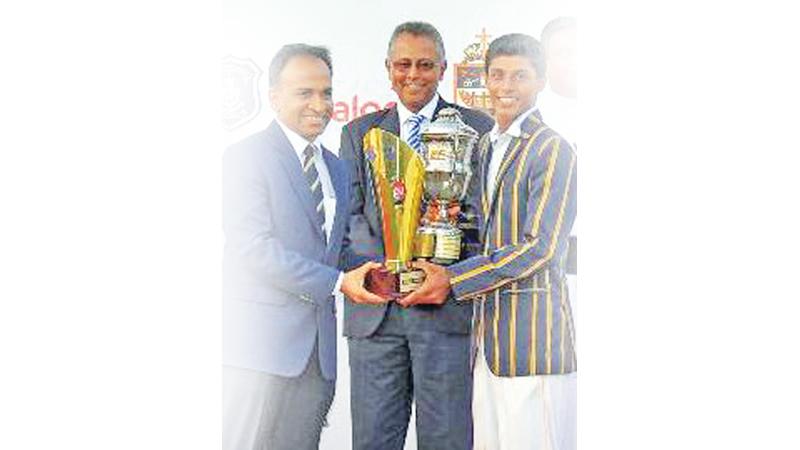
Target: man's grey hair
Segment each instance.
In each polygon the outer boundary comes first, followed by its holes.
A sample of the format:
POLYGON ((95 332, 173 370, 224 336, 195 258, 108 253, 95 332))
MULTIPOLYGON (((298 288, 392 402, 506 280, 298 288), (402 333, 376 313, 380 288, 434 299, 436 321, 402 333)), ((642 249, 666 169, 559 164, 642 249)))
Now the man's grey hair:
POLYGON ((314 46, 301 43, 286 44, 276 53, 271 62, 269 68, 269 86, 271 88, 277 85, 279 81, 281 72, 289 61, 291 59, 298 56, 308 56, 317 58, 323 61, 329 69, 331 76, 333 75, 331 57, 328 49, 320 46, 314 46))
POLYGON ((546 51, 549 42, 553 35, 563 30, 573 28, 577 28, 577 22, 575 17, 567 16, 559 17, 553 19, 546 24, 541 33, 541 44, 546 51))
POLYGON ((485 60, 485 70, 488 73, 492 60, 497 57, 502 56, 521 56, 527 58, 532 64, 536 70, 537 78, 541 78, 545 76, 546 70, 546 65, 541 44, 533 37, 525 34, 515 33, 500 36, 491 42, 486 53, 485 60))
POLYGON ((432 25, 428 23, 419 21, 410 21, 398 25, 394 30, 389 41, 387 57, 391 58, 394 48, 395 42, 399 35, 406 33, 416 36, 426 37, 434 42, 438 57, 440 62, 446 60, 444 45, 442 37, 436 28, 432 25))

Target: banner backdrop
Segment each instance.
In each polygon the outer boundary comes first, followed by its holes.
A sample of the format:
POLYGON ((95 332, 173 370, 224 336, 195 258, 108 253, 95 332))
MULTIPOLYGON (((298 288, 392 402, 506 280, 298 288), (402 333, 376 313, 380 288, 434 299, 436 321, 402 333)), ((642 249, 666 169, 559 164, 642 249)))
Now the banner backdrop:
MULTIPOLYGON (((325 46, 332 52, 334 115, 323 136, 323 142, 331 151, 338 152, 341 127, 350 120, 385 107, 396 100, 384 64, 390 35, 396 25, 409 20, 422 20, 434 25, 443 36, 448 66, 438 93, 447 100, 474 107, 487 107, 482 74, 482 50, 494 38, 506 33, 521 32, 539 38, 543 26, 552 18, 576 14, 574 2, 550 0, 508 1, 463 0, 456 2, 416 1, 367 1, 346 0, 323 2, 269 2, 253 0, 226 0, 224 4, 222 63, 222 120, 228 143, 233 143, 268 126, 274 116, 268 104, 268 67, 273 54, 284 44, 298 42, 325 46)), ((338 375, 335 400, 328 418, 329 426, 323 430, 321 450, 350 449, 349 378, 346 339, 339 338, 338 375)), ((417 449, 412 417, 405 449, 417 449)), ((336 309, 343 311, 340 297, 336 309)), ((341 331, 341 313, 338 326, 341 331)))

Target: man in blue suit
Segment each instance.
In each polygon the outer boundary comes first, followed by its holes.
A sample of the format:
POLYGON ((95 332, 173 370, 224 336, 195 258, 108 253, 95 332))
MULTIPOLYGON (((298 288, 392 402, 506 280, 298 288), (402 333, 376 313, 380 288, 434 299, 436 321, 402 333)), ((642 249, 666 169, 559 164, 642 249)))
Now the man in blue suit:
MULTIPOLYGON (((413 400, 416 404, 417 449, 448 450, 471 449, 471 377, 469 365, 469 335, 472 305, 449 302, 443 305, 419 305, 406 309, 393 302, 382 304, 366 304, 352 297, 345 303, 344 334, 348 337, 351 379, 351 407, 354 450, 401 450, 404 445, 413 400)), ((415 130, 435 119, 439 110, 446 107, 457 107, 465 122, 482 134, 491 129, 493 122, 486 114, 447 103, 437 93, 438 82, 442 80, 447 66, 442 38, 432 25, 420 22, 407 22, 396 27, 390 39, 385 65, 390 80, 399 100, 398 105, 356 119, 343 128, 340 154, 353 168, 352 192, 353 200, 349 234, 344 240, 350 268, 366 260, 385 260, 381 222, 369 176, 370 169, 364 158, 363 137, 372 128, 386 129, 413 145, 415 130)), ((476 203, 473 197, 463 212, 475 221, 476 203)), ((477 228, 467 231, 474 249, 477 238, 477 228)))
POLYGON ((474 393, 475 447, 491 449, 575 450, 575 402, 576 364, 573 321, 569 301, 565 270, 568 236, 576 215, 576 154, 565 139, 546 125, 538 111, 536 100, 545 83, 546 66, 540 45, 534 38, 521 34, 508 34, 495 39, 486 52, 487 84, 497 124, 479 143, 480 169, 477 178, 483 209, 481 229, 484 247, 480 254, 446 267, 421 262, 416 264, 427 272, 425 283, 403 301, 408 304, 423 301, 444 301, 449 291, 460 301, 475 304, 477 311, 473 332, 477 342, 474 375, 474 393))
POLYGON ((336 372, 336 329, 334 293, 340 291, 363 302, 382 302, 381 298, 363 289, 364 273, 380 264, 370 262, 346 274, 337 269, 347 223, 350 192, 347 168, 336 156, 321 146, 318 139, 331 117, 331 61, 327 49, 301 44, 285 45, 272 60, 269 71, 270 103, 277 117, 267 129, 229 147, 224 156, 224 229, 225 233, 223 322, 224 400, 223 448, 227 450, 293 450, 318 448, 320 433, 333 398, 336 372))

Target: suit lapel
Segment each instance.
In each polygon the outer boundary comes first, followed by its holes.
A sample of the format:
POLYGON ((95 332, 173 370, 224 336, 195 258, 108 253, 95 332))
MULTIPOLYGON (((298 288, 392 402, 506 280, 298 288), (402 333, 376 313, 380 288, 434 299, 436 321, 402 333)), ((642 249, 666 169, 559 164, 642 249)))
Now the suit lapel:
POLYGON ((491 140, 489 134, 487 133, 480 144, 479 151, 479 181, 482 205, 483 217, 488 217, 489 207, 488 201, 487 184, 488 168, 492 152, 491 140))
MULTIPOLYGON (((517 157, 524 148, 531 144, 530 139, 535 137, 533 133, 541 123, 541 115, 537 109, 524 120, 521 125, 521 136, 513 138, 510 143, 499 168, 495 182, 493 195, 487 211, 483 213, 487 224, 483 231, 482 242, 486 242, 486 235, 488 232, 490 219, 495 221, 495 207, 498 197, 501 193, 502 181, 505 175, 511 167, 515 165, 514 162, 517 157)), ((487 186, 485 176, 482 191, 485 195, 487 186)), ((488 170, 488 160, 485 165, 485 170, 488 170)))
POLYGON ((312 227, 320 238, 324 240, 325 238, 321 229, 317 225, 317 219, 316 210, 308 183, 303 172, 298 158, 288 139, 280 128, 281 127, 274 121, 271 127, 272 135, 277 144, 273 146, 276 157, 281 163, 286 174, 289 184, 294 191, 313 226, 312 227))
POLYGON ((401 134, 400 130, 399 115, 397 111, 397 107, 395 106, 387 111, 387 113, 383 116, 382 120, 378 123, 378 127, 382 129, 390 132, 400 136, 401 134))
POLYGON ((453 105, 447 102, 440 96, 439 96, 437 104, 432 117, 431 121, 435 120, 440 110, 444 108, 450 107, 454 106, 453 105))
POLYGON ((334 191, 336 198, 336 207, 327 248, 328 251, 332 250, 333 244, 340 241, 340 235, 344 229, 344 220, 349 219, 349 195, 344 177, 345 174, 341 171, 335 156, 326 149, 322 152, 334 191))

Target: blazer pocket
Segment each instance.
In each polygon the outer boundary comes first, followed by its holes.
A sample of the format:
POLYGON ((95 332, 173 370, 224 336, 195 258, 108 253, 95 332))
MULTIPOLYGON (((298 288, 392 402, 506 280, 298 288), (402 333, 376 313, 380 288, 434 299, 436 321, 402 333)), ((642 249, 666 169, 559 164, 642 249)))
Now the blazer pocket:
POLYGON ((547 293, 548 289, 544 287, 539 287, 535 288, 513 289, 504 289, 499 292, 501 296, 505 295, 520 294, 547 293))
POLYGON ((269 298, 271 297, 263 298, 249 298, 236 298, 232 300, 241 302, 259 304, 267 305, 272 306, 284 306, 288 303, 288 299, 282 298, 269 298))
MULTIPOLYGON (((266 286, 248 285, 229 293, 231 294, 227 297, 232 300, 244 302, 268 305, 273 306, 284 306, 295 296, 287 292, 270 288, 266 286)), ((299 298, 294 300, 298 302, 299 298)))

